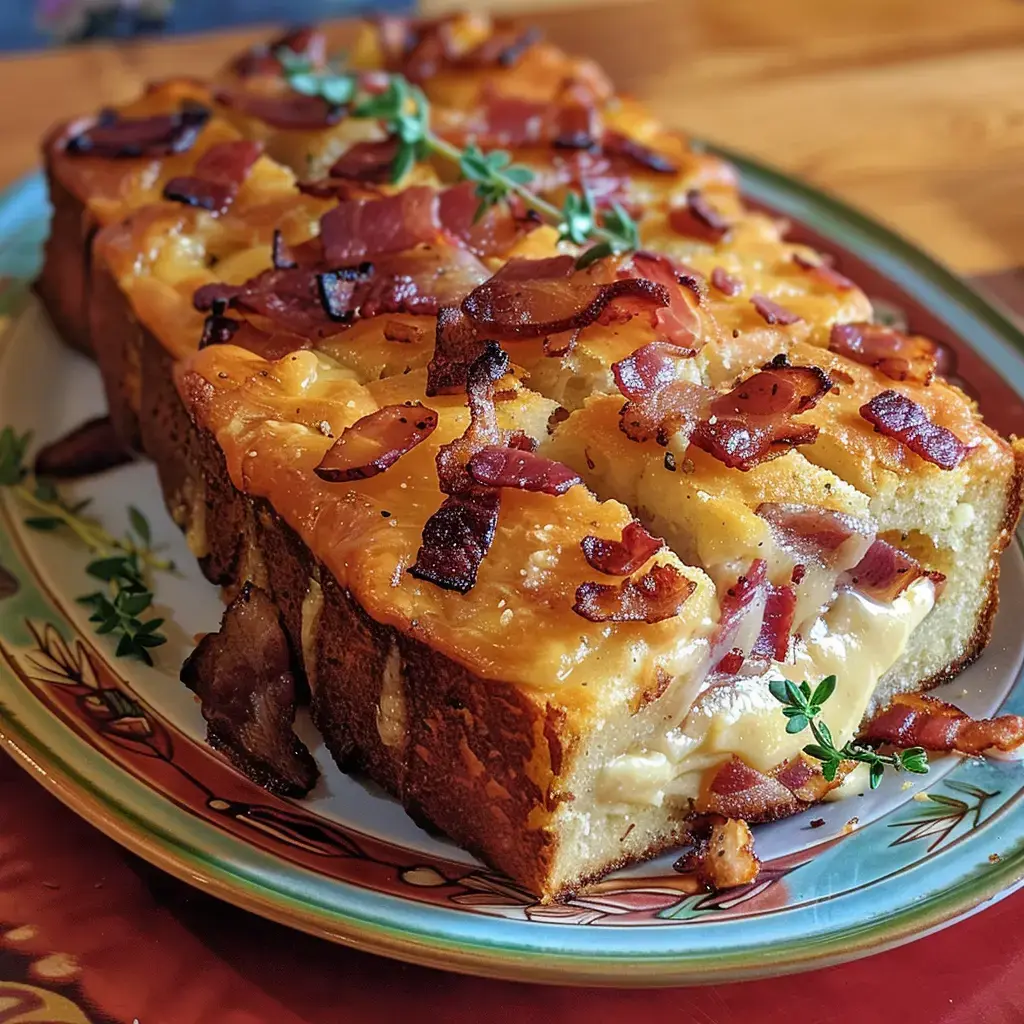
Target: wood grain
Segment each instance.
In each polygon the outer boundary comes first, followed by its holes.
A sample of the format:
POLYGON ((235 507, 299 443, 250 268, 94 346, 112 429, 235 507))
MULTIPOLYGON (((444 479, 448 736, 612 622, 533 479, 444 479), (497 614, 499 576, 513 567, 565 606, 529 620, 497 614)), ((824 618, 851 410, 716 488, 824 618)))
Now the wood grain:
MULTIPOLYGON (((644 98, 666 121, 777 165, 835 192, 893 226, 962 272, 986 272, 1024 265, 1024 4, 1016 0, 860 0, 853 4, 807 0, 615 0, 582 9, 577 0, 562 0, 536 12, 515 8, 542 26, 555 41, 602 62, 622 89, 644 98)), ((0 95, 5 96, 0 154, 0 186, 33 168, 39 134, 53 120, 131 97, 146 80, 176 74, 208 74, 232 51, 266 35, 262 30, 116 47, 104 45, 0 61, 0 95)), ((431 12, 449 7, 448 0, 428 0, 431 12)), ((341 42, 349 31, 343 24, 332 31, 341 42)), ((496 0, 507 11, 512 0, 496 0)))

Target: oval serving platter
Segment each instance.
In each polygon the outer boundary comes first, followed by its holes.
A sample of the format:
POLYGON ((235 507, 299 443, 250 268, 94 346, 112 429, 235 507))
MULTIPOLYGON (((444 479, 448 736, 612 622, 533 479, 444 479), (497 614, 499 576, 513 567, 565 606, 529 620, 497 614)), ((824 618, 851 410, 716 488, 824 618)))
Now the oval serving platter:
MULTIPOLYGON (((92 498, 94 515, 114 532, 123 528, 130 503, 143 510, 180 573, 155 580, 155 598, 169 635, 152 668, 114 657, 112 644, 92 632, 77 596, 89 590, 85 556, 58 532, 37 532, 22 524, 29 511, 5 490, 0 497, 0 729, 6 750, 64 802, 119 842, 164 869, 237 905, 297 928, 377 953, 453 970, 542 982, 629 985, 661 985, 712 982, 821 967, 903 943, 986 906, 1024 881, 1024 761, 933 758, 931 773, 910 783, 893 776, 875 792, 822 805, 801 816, 759 828, 756 842, 765 867, 755 884, 719 894, 693 893, 667 857, 613 875, 569 903, 546 907, 457 848, 419 830, 390 797, 338 772, 308 722, 298 723, 325 776, 306 801, 276 799, 243 778, 206 747, 200 709, 176 677, 195 634, 216 628, 222 607, 216 592, 202 577, 162 505, 154 471, 141 461, 73 487, 74 498, 92 498)), ((885 316, 937 337, 956 355, 956 372, 999 430, 1024 434, 1024 339, 1010 321, 946 271, 890 232, 826 196, 729 152, 725 155, 740 167, 749 199, 792 220, 794 235, 833 255, 839 268, 862 283, 885 316)), ((48 217, 43 179, 33 175, 0 196, 0 315, 11 319, 0 353, 0 420, 47 442, 103 409, 97 368, 62 345, 26 286, 37 270, 48 217)), ((1024 710, 1024 636, 1004 611, 983 658, 938 692, 975 715, 1024 710)), ((1003 558, 1003 608, 1024 605, 1024 556, 1016 543, 1003 558)))

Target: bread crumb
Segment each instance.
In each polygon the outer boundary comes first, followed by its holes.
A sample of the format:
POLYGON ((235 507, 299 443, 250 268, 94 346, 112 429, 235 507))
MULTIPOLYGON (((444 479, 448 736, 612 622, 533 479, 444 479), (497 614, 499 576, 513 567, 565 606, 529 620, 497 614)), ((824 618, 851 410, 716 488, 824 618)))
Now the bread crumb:
POLYGON ((825 823, 825 818, 817 818, 809 821, 809 828, 816 829, 822 827, 825 823))
POLYGON ((994 853, 989 855, 988 859, 991 864, 999 863, 1001 860, 1001 855, 994 853))
POLYGON ((901 788, 902 791, 905 791, 913 787, 913 782, 907 780, 902 783, 901 788))
POLYGON ((842 836, 852 833, 859 822, 859 817, 854 816, 844 825, 841 831, 842 836))
POLYGON ((913 799, 919 802, 926 802, 930 799, 927 793, 919 792, 915 793, 913 799))

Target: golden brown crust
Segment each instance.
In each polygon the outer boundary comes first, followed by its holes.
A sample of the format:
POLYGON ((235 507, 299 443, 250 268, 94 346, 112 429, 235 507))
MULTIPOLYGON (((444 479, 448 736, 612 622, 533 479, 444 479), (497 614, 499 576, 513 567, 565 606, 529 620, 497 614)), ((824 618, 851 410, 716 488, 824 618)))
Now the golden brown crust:
POLYGON ((99 226, 82 201, 68 190, 53 173, 51 150, 48 145, 44 150, 45 167, 53 215, 46 244, 43 268, 34 286, 59 333, 68 344, 87 355, 92 354, 89 326, 89 284, 92 241, 99 226))

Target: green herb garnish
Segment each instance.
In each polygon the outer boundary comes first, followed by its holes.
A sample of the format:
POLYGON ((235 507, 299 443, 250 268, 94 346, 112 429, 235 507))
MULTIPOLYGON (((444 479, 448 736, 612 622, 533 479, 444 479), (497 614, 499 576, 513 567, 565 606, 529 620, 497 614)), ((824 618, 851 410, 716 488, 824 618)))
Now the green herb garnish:
POLYGON ((70 504, 51 480, 36 478, 25 463, 31 433, 19 434, 8 425, 0 433, 0 486, 7 488, 32 509, 34 514, 23 519, 27 526, 38 531, 67 530, 96 557, 85 568, 89 575, 105 584, 105 588, 78 598, 79 602, 91 608, 90 620, 99 634, 110 633, 118 637, 115 656, 136 658, 148 664, 153 664, 149 649, 165 644, 166 638, 159 630, 165 619, 145 616, 151 609, 153 594, 147 582, 147 573, 152 570, 173 571, 173 563, 157 555, 152 547, 150 526, 144 514, 132 505, 128 507, 129 528, 121 539, 114 537, 93 519, 83 513, 89 504, 88 500, 70 504))
POLYGON ((637 224, 618 204, 599 217, 587 193, 568 192, 561 210, 529 189, 535 175, 529 168, 512 163, 510 154, 499 149, 485 153, 472 141, 462 150, 431 131, 429 102, 423 91, 398 74, 389 74, 387 88, 381 92, 361 95, 358 77, 333 70, 315 70, 305 61, 284 50, 277 53, 290 88, 305 95, 319 95, 331 104, 348 104, 349 116, 378 120, 399 144, 392 166, 392 182, 400 182, 416 163, 432 155, 456 165, 463 179, 475 182, 480 205, 475 216, 478 221, 490 207, 515 196, 559 230, 559 238, 580 245, 595 243, 580 255, 576 266, 583 268, 606 256, 623 254, 640 248, 637 224))
POLYGON ((842 762, 851 761, 868 764, 871 790, 877 788, 887 767, 916 774, 926 774, 929 769, 926 751, 921 747, 913 747, 887 755, 880 754, 872 747, 852 740, 840 748, 836 747, 827 725, 819 719, 822 706, 832 695, 836 687, 836 676, 832 675, 823 679, 813 691, 807 682, 797 684, 789 680, 774 680, 769 685, 770 692, 783 706, 782 711, 788 720, 786 730, 790 734, 799 733, 809 727, 817 742, 803 747, 804 753, 822 762, 822 774, 827 781, 833 781, 842 762))

